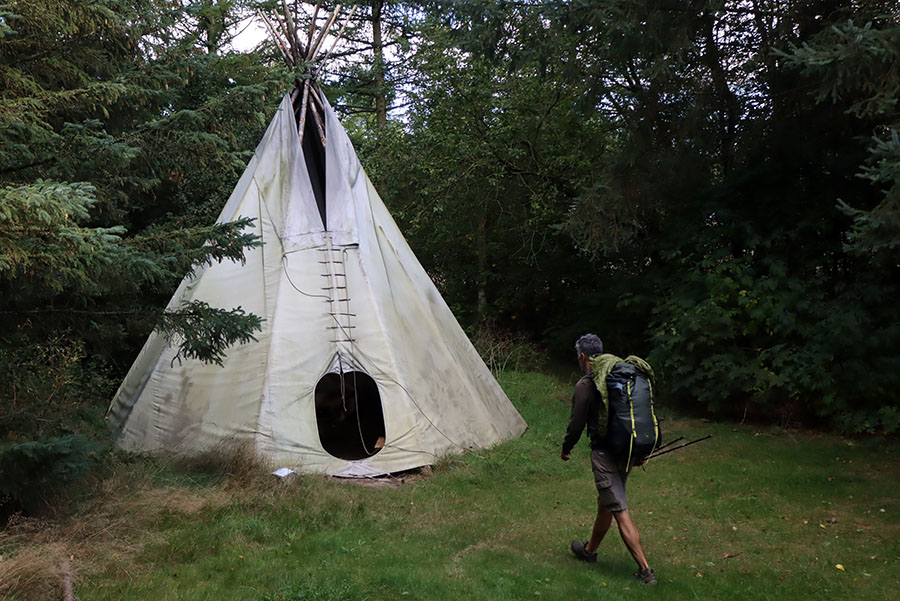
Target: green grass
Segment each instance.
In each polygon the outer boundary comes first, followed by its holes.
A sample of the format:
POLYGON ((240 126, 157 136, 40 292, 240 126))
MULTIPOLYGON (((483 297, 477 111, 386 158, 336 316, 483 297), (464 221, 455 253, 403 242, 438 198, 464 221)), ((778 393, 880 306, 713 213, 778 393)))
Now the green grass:
POLYGON ((78 598, 96 600, 258 600, 263 601, 397 599, 431 601, 469 599, 667 599, 894 599, 900 587, 900 509, 897 487, 900 470, 896 443, 870 444, 832 436, 670 417, 664 423, 667 437, 714 434, 711 440, 658 459, 629 477, 629 501, 650 561, 660 578, 657 587, 640 587, 629 578, 635 568, 614 527, 600 548, 600 562, 591 566, 575 561, 568 552, 569 541, 588 536, 596 502, 585 439, 567 464, 559 460, 559 444, 567 421, 570 384, 534 373, 508 373, 501 382, 530 427, 523 437, 492 449, 441 461, 432 475, 395 488, 371 488, 308 475, 297 488, 256 483, 244 489, 221 481, 161 474, 152 461, 135 463, 126 479, 136 489, 113 491, 114 498, 146 499, 138 508, 121 501, 131 528, 109 528, 116 516, 107 504, 104 517, 82 516, 97 523, 68 536, 72 544, 93 541, 76 560, 78 598))

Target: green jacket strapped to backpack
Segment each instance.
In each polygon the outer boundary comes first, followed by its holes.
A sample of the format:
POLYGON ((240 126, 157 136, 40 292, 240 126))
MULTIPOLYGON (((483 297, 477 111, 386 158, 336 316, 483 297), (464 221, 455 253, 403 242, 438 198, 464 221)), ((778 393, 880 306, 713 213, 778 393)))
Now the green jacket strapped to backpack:
POLYGON ((590 357, 589 361, 591 373, 603 404, 596 413, 598 432, 606 432, 604 446, 622 460, 626 471, 630 469, 633 460, 639 463, 661 443, 658 423, 653 408, 652 382, 654 378, 652 367, 644 360, 632 354, 624 359, 611 354, 598 354, 590 357), (616 394, 614 407, 611 408, 612 393, 616 394))
POLYGON ((616 363, 623 362, 630 363, 648 375, 651 380, 656 379, 652 367, 643 359, 634 355, 630 355, 624 359, 608 353, 592 355, 589 360, 591 374, 601 395, 603 406, 598 416, 600 421, 599 427, 602 432, 607 426, 609 403, 609 392, 604 382, 616 363))

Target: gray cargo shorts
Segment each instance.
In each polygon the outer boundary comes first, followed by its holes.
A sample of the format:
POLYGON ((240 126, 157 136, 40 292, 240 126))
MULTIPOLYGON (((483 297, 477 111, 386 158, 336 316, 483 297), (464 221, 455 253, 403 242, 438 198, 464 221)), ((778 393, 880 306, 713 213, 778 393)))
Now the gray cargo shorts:
POLYGON ((613 513, 623 511, 628 508, 625 492, 625 485, 628 473, 622 473, 613 457, 606 450, 591 450, 591 463, 598 494, 598 505, 613 513))

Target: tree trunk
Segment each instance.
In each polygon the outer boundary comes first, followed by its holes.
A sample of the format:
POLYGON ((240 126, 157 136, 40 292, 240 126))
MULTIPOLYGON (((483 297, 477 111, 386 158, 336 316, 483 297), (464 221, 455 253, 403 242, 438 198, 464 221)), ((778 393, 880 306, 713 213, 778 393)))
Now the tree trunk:
POLYGON ((487 232, 487 210, 483 207, 477 234, 477 255, 478 263, 477 296, 477 310, 478 316, 482 321, 486 319, 487 315, 487 297, 486 293, 488 274, 488 255, 487 232))
POLYGON ((715 37, 715 16, 710 12, 704 12, 702 16, 702 23, 705 46, 703 56, 711 75, 715 92, 718 102, 719 121, 721 129, 720 148, 720 162, 724 175, 730 173, 734 162, 734 152, 739 108, 737 99, 729 87, 725 70, 722 64, 718 46, 715 37))
POLYGON ((385 76, 385 66, 382 35, 382 18, 383 0, 373 0, 372 5, 372 22, 373 38, 375 99, 376 123, 378 127, 385 126, 387 110, 386 103, 385 76))

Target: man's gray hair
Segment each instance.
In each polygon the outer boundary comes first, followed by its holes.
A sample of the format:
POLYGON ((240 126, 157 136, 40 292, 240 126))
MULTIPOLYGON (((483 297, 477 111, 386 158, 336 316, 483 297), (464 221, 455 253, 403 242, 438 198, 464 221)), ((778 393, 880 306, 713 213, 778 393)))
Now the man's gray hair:
POLYGON ((603 344, 600 338, 594 334, 590 333, 582 336, 575 342, 575 349, 578 354, 584 353, 588 358, 596 354, 603 354, 603 344))

